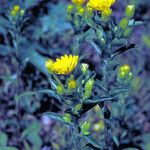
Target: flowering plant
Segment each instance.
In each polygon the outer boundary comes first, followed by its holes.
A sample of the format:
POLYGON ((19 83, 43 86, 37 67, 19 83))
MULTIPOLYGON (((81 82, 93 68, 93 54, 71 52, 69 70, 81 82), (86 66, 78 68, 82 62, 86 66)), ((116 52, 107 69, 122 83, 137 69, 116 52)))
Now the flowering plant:
MULTIPOLYGON (((54 93, 57 93, 60 101, 66 108, 64 115, 51 112, 45 112, 44 114, 52 119, 56 120, 70 127, 72 135, 71 139, 73 139, 71 149, 81 149, 84 147, 94 149, 110 149, 117 146, 119 150, 119 142, 116 136, 109 133, 114 132, 113 126, 116 125, 110 122, 114 119, 113 112, 113 103, 120 104, 121 100, 125 106, 125 100, 133 89, 132 82, 134 78, 129 65, 127 64, 122 65, 116 62, 115 58, 122 53, 131 49, 135 48, 135 44, 130 43, 129 40, 132 37, 133 29, 138 23, 133 19, 135 11, 134 5, 128 5, 126 9, 125 15, 117 25, 110 8, 115 2, 115 0, 102 1, 90 0, 85 7, 84 1, 72 0, 73 4, 68 4, 67 17, 68 21, 71 23, 74 30, 74 36, 75 40, 71 49, 73 54, 78 56, 70 55, 65 55, 56 59, 56 62, 50 59, 46 60, 46 67, 49 71, 52 80, 55 85, 54 93), (82 63, 82 58, 80 58, 78 49, 80 48, 80 44, 86 40, 94 47, 101 62, 101 69, 99 73, 90 70, 88 64, 82 63), (104 136, 100 141, 95 138, 91 131, 91 124, 89 120, 82 121, 84 114, 97 105, 102 109, 103 116, 100 122, 95 126, 95 130, 104 130, 100 133, 104 136), (112 79, 112 72, 116 72, 116 76, 112 79), (87 145, 83 145, 82 139, 87 141, 87 145), (102 77, 100 80, 96 76, 100 73, 102 77), (63 81, 61 81, 61 75, 65 76, 63 81), (111 82, 116 82, 116 85, 111 85, 111 82)), ((120 116, 125 116, 124 111, 120 112, 120 116)), ((119 109, 123 109, 120 105, 119 109)))

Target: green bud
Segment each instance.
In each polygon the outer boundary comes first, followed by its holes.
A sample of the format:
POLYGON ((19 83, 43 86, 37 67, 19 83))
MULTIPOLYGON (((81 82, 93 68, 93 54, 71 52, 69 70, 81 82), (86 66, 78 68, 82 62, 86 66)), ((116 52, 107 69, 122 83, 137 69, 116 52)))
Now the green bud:
POLYGON ((84 100, 89 98, 91 96, 92 92, 91 88, 90 90, 86 90, 83 97, 84 100))
POLYGON ((88 80, 85 85, 85 90, 87 91, 88 90, 92 90, 94 83, 94 79, 92 78, 88 80))
POLYGON ((78 11, 79 15, 82 16, 84 15, 85 9, 84 8, 80 8, 78 11))
POLYGON ((74 113, 77 114, 78 114, 78 112, 82 109, 82 105, 80 103, 76 105, 74 109, 74 113))
POLYGON ((112 10, 111 9, 107 9, 102 12, 102 16, 101 17, 103 21, 108 21, 108 20, 112 14, 112 10))
POLYGON ((133 76, 133 73, 131 71, 128 75, 128 80, 131 80, 133 76))
POLYGON ((66 122, 71 123, 71 115, 68 113, 67 113, 63 116, 63 120, 66 122))
POLYGON ((123 32, 123 36, 126 37, 132 36, 131 35, 133 31, 134 30, 130 27, 129 27, 123 32))
POLYGON ((70 13, 72 13, 74 8, 74 6, 70 4, 69 4, 67 8, 67 12, 70 13))
POLYGON ((122 18, 119 24, 119 29, 120 27, 123 31, 124 30, 128 27, 129 21, 127 18, 122 18))
POLYGON ((21 9, 20 14, 20 16, 24 16, 25 12, 25 10, 23 9, 21 9))
POLYGON ((87 74, 89 66, 88 64, 84 63, 82 63, 81 66, 81 70, 84 75, 87 74))
POLYGON ((100 40, 100 41, 104 46, 106 44, 106 40, 102 37, 100 40))
POLYGON ((126 9, 126 12, 125 13, 127 18, 132 19, 135 13, 135 6, 133 5, 128 5, 126 9))
POLYGON ((87 121, 83 123, 81 127, 81 130, 82 134, 86 136, 90 134, 90 131, 89 130, 91 126, 91 123, 87 121))
POLYGON ((64 89, 63 85, 59 84, 61 85, 58 85, 56 91, 57 89, 57 94, 61 95, 64 94, 65 89, 64 89))

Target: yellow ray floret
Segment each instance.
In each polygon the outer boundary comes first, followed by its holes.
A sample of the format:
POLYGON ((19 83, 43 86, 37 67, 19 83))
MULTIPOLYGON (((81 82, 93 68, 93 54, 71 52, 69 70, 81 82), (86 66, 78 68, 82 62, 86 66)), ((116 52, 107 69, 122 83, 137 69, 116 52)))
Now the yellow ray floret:
POLYGON ((54 62, 50 59, 49 58, 46 62, 46 66, 49 71, 49 72, 57 74, 66 74, 66 75, 72 72, 76 66, 78 62, 78 57, 79 59, 78 55, 66 55, 66 53, 63 57, 62 55, 61 58, 57 58, 55 62, 54 62))
POLYGON ((108 9, 110 9, 110 8, 114 3, 116 0, 89 0, 88 4, 87 5, 87 6, 99 11, 104 11, 108 9))

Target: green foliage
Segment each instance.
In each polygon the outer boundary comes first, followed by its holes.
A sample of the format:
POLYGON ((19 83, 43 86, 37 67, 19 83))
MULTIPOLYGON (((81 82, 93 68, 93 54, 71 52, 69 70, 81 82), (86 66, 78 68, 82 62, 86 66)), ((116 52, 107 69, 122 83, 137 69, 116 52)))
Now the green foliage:
MULTIPOLYGON (((3 132, 0 132, 0 150, 18 150, 16 149, 37 150, 51 148, 57 150, 78 150, 82 149, 89 150, 123 149, 144 149, 149 150, 150 145, 149 134, 145 135, 144 131, 147 126, 143 122, 148 119, 143 117, 139 119, 138 114, 143 114, 149 110, 148 102, 149 98, 149 78, 142 72, 144 67, 149 71, 149 63, 144 64, 142 57, 149 56, 149 53, 145 54, 139 53, 138 47, 134 42, 133 34, 137 26, 143 25, 143 21, 137 21, 137 16, 134 5, 138 8, 141 4, 148 3, 148 1, 139 1, 133 2, 125 8, 118 18, 118 9, 116 13, 114 8, 102 12, 89 8, 85 4, 79 6, 72 3, 68 5, 61 1, 57 3, 50 1, 24 0, 17 0, 8 2, 4 0, 5 4, 4 8, 0 10, 0 55, 5 61, 0 70, 0 80, 2 80, 0 88, 1 108, 0 117, 2 116, 0 128, 3 132), (54 74, 54 72, 49 72, 45 66, 48 56, 53 60, 61 55, 70 53, 74 55, 79 55, 79 60, 77 66, 71 73, 66 75, 54 74), (100 130, 94 131, 94 124, 102 122, 100 130), (19 11, 13 12, 15 6, 19 6, 19 11), (35 68, 35 74, 30 73, 32 67, 35 68), (23 72, 27 67, 27 73, 23 72), (142 78, 136 77, 142 74, 142 78), (28 65, 33 66, 29 69, 28 65), (139 90, 140 94, 136 95, 139 90), (30 75, 30 79, 26 78, 30 75), (71 85, 69 81, 73 81, 71 85)), ((150 39, 147 32, 143 37, 144 42, 148 48, 150 39)), ((148 20, 146 15, 143 20, 148 20)), ((74 65, 71 62, 69 66, 74 65)))

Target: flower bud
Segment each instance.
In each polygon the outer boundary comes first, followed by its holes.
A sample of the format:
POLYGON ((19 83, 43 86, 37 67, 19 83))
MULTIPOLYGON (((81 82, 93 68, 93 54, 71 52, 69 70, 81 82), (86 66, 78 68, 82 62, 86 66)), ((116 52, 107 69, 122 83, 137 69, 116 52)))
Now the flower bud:
POLYGON ((92 92, 92 90, 86 90, 83 97, 84 100, 89 98, 91 96, 92 92))
POLYGON ((102 121, 100 121, 96 123, 93 125, 93 130, 97 132, 102 131, 100 130, 104 130, 104 122, 102 121))
POLYGON ((100 39, 101 44, 105 45, 106 43, 106 41, 103 37, 101 38, 100 39))
POLYGON ((82 108, 82 103, 81 105, 80 103, 76 105, 74 109, 74 113, 76 114, 80 113, 79 112, 82 108))
POLYGON ((83 16, 84 15, 85 9, 83 8, 79 8, 78 12, 80 16, 83 16))
POLYGON ((84 63, 82 63, 81 66, 81 70, 84 75, 87 74, 89 66, 88 64, 84 63))
POLYGON ((85 85, 85 90, 92 90, 94 83, 95 82, 93 78, 92 78, 88 80, 85 85))
POLYGON ((132 19, 135 13, 135 6, 133 5, 128 5, 126 9, 126 12, 125 13, 127 18, 132 19))
POLYGON ((132 36, 131 35, 133 31, 134 30, 130 27, 129 27, 123 32, 123 36, 126 37, 132 36))
POLYGON ((111 9, 107 9, 103 11, 102 12, 102 16, 101 16, 103 21, 107 21, 110 17, 112 14, 112 10, 111 9))
POLYGON ((122 79, 125 78, 126 75, 124 71, 123 72, 119 72, 118 74, 118 78, 122 79))
POLYGON ((131 71, 128 75, 128 80, 131 80, 133 76, 133 73, 131 71))
POLYGON ((124 30, 128 27, 129 21, 127 18, 122 18, 119 24, 119 29, 120 27, 123 31, 124 30))
POLYGON ((64 94, 65 90, 63 86, 64 85, 59 84, 61 85, 58 85, 56 91, 57 89, 57 94, 60 95, 64 94))
POLYGON ((63 116, 63 120, 66 122, 71 123, 71 115, 68 113, 67 113, 63 116))
POLYGON ((76 81, 73 79, 71 79, 68 83, 68 88, 71 89, 75 89, 77 86, 76 81))
POLYGON ((70 4, 69 4, 67 8, 67 12, 70 13, 72 13, 74 8, 74 6, 70 4))
POLYGON ((15 5, 13 8, 14 11, 19 12, 20 10, 20 6, 19 5, 15 5))
POLYGON ((20 16, 24 16, 25 12, 25 10, 23 8, 20 12, 20 16))
POLYGON ((90 134, 90 131, 89 130, 91 126, 91 123, 87 121, 86 121, 82 124, 81 129, 82 134, 86 136, 90 134))

